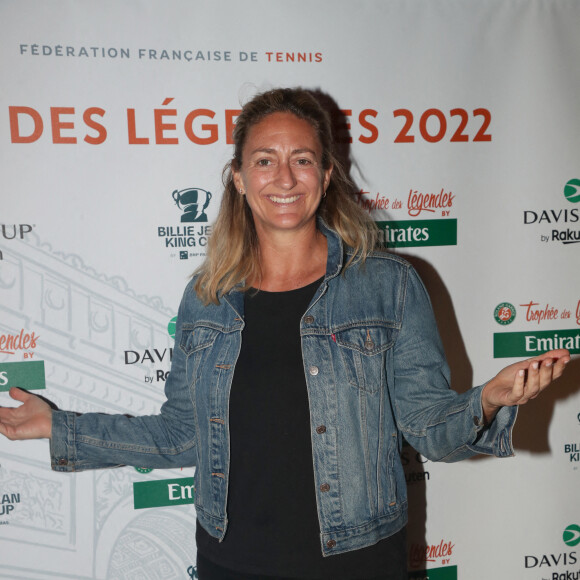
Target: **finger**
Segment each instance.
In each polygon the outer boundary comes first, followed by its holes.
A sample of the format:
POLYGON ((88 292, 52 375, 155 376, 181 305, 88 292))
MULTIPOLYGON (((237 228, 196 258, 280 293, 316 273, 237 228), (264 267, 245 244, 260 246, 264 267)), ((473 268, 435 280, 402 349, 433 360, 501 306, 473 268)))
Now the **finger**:
POLYGON ((548 358, 543 360, 540 367, 539 372, 539 392, 543 390, 548 387, 553 380, 554 363, 553 359, 548 358))
POLYGON ((565 358, 569 358, 569 351, 566 349, 557 349, 546 352, 529 360, 537 360, 541 361, 548 358, 555 359, 565 358))
POLYGON ((540 393, 540 363, 537 359, 531 362, 531 363, 528 369, 524 395, 524 399, 521 403, 527 402, 527 400, 534 398, 540 393))
POLYGON ((20 402, 24 403, 33 396, 25 390, 20 388, 12 387, 9 392, 10 397, 20 402))
POLYGON ((552 379, 555 380, 561 376, 571 359, 569 355, 560 358, 555 361, 553 368, 553 375, 552 379))
POLYGON ((524 395, 525 387, 525 377, 526 373, 524 369, 520 369, 516 374, 510 397, 512 400, 513 404, 517 404, 524 395))

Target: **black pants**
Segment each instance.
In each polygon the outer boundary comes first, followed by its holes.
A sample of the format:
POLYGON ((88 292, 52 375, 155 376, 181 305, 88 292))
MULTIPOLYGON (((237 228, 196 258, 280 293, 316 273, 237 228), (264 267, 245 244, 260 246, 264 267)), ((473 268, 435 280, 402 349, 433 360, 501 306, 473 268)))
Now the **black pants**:
MULTIPOLYGON (((270 576, 240 573, 232 571, 215 564, 198 553, 197 558, 197 571, 199 580, 297 580, 288 577, 270 576)), ((377 577, 367 579, 370 580, 396 580, 387 574, 377 577)))

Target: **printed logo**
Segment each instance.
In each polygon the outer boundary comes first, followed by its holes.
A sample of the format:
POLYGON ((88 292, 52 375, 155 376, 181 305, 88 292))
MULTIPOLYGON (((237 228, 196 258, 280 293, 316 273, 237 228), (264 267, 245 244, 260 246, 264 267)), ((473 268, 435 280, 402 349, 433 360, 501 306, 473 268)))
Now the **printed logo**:
POLYGON ((38 390, 46 388, 44 361, 27 361, 25 362, 16 362, 0 363, 0 392, 7 391, 13 387, 17 387, 28 390, 38 390))
MULTIPOLYGON (((144 349, 143 351, 129 350, 124 350, 124 365, 136 365, 164 363, 172 363, 173 348, 167 348, 161 349, 153 348, 151 349, 144 349)), ((145 383, 161 382, 165 382, 170 372, 162 369, 152 369, 155 373, 151 375, 147 374, 144 378, 145 383)))
MULTIPOLYGON (((144 383, 164 382, 166 381, 170 371, 165 369, 170 368, 173 355, 173 348, 149 348, 141 350, 123 350, 124 362, 126 366, 138 365, 133 368, 142 368, 142 365, 146 365, 147 369, 144 379, 144 383), (152 368, 153 365, 163 367, 161 368, 152 368)), ((167 332, 173 340, 175 337, 175 326, 177 317, 173 317, 169 322, 167 328, 167 332)))
POLYGON ((494 317, 496 321, 501 325, 507 325, 513 322, 516 316, 516 310, 514 306, 510 303, 506 302, 502 302, 495 308, 494 313, 494 317))
MULTIPOLYGON (((5 240, 9 240, 18 239, 23 240, 26 234, 30 233, 35 225, 25 224, 0 224, 0 231, 1 239, 5 240)), ((0 260, 4 260, 4 254, 0 249, 0 260)))
MULTIPOLYGON (((536 555, 528 555, 524 556, 524 568, 529 569, 537 568, 542 569, 543 574, 549 574, 551 579, 558 580, 578 580, 580 577, 580 571, 561 570, 562 566, 572 566, 577 564, 578 558, 576 551, 570 551, 571 552, 552 553, 536 555), (559 572, 553 572, 545 568, 560 567, 559 572)), ((577 546, 580 542, 580 526, 573 524, 567 527, 564 531, 562 537, 565 544, 571 547, 577 546)))
POLYGON ((23 240, 26 234, 30 233, 35 226, 28 224, 0 224, 0 231, 3 239, 7 240, 18 239, 23 240))
POLYGON ((167 331, 168 329, 168 333, 171 338, 175 339, 176 325, 177 317, 173 317, 168 324, 167 331))
POLYGON ((135 470, 140 473, 143 474, 147 474, 153 471, 153 468, 137 467, 135 467, 135 470))
POLYGON ((572 524, 565 529, 563 533, 563 540, 566 545, 573 547, 577 546, 580 542, 580 525, 572 524))
POLYGON ((550 321, 558 319, 568 320, 574 318, 572 313, 575 309, 575 318, 576 324, 580 325, 580 299, 575 306, 570 308, 563 307, 556 307, 548 303, 543 305, 539 302, 532 301, 519 305, 526 309, 525 321, 530 322, 534 322, 539 324, 546 321, 550 321))
POLYGON ((192 257, 205 257, 205 251, 212 229, 212 225, 205 225, 208 221, 207 211, 213 195, 207 190, 195 187, 181 190, 174 190, 172 196, 175 204, 182 212, 180 220, 182 224, 196 224, 198 225, 168 226, 157 226, 157 237, 164 239, 165 247, 176 250, 170 254, 170 257, 182 260, 192 257))
POLYGON ((196 566, 189 566, 187 570, 188 577, 192 580, 197 579, 198 577, 197 569, 196 566))
POLYGON ((211 192, 198 188, 188 188, 180 191, 176 190, 171 194, 178 208, 182 210, 181 222, 207 222, 208 220, 205 210, 208 206, 212 197, 211 192))
POLYGON ((494 340, 494 358, 519 357, 531 357, 555 349, 568 349, 571 354, 580 354, 580 329, 572 329, 570 330, 528 332, 514 332, 494 333, 493 342, 494 340))
POLYGON ((564 186, 564 193, 565 197, 569 202, 574 203, 580 203, 580 179, 572 179, 564 186))
POLYGON ((379 228, 379 240, 382 245, 389 248, 394 248, 428 246, 438 246, 457 245, 457 219, 433 219, 429 220, 381 221, 375 222, 379 228))
MULTIPOLYGON (((124 365, 165 365, 165 368, 169 367, 172 360, 173 352, 173 347, 160 349, 156 348, 150 348, 139 351, 137 350, 124 350, 124 365)), ((169 371, 162 368, 149 369, 153 373, 144 375, 144 383, 165 382, 169 375, 169 371)), ((169 322, 167 328, 169 336, 173 339, 175 338, 175 328, 177 317, 173 317, 169 322)))
POLYGON ((409 578, 435 580, 457 580, 457 566, 449 565, 455 546, 451 541, 441 540, 439 543, 430 545, 420 544, 411 544, 408 555, 409 559, 409 578), (425 567, 426 563, 435 564, 440 566, 427 569, 425 567), (422 570, 415 570, 421 566, 422 570))
POLYGON ((34 352, 37 346, 38 336, 33 332, 28 332, 21 328, 20 332, 13 334, 0 334, 0 354, 14 355, 21 352, 25 359, 33 358, 34 352))
MULTIPOLYGON (((555 348, 567 348, 575 354, 579 353, 580 343, 578 330, 570 329, 563 330, 494 333, 494 358, 511 357, 523 357, 534 356, 555 348)), ((519 326, 530 325, 537 328, 545 324, 552 324, 560 320, 575 323, 580 327, 580 300, 574 305, 566 305, 530 300, 519 304, 520 311, 519 326)), ((516 318, 516 310, 513 304, 506 302, 498 304, 494 311, 494 318, 501 325, 511 324, 516 318)))
POLYGON ((564 453, 569 459, 570 463, 580 463, 580 444, 576 443, 568 443, 564 445, 564 453))
MULTIPOLYGON (((6 494, 2 494, 0 502, 0 517, 9 517, 16 507, 21 502, 20 493, 13 493, 9 494, 5 493, 6 494)), ((8 525, 10 521, 6 520, 0 521, 0 525, 8 525)))
POLYGON ((133 482, 134 504, 134 509, 140 509, 156 507, 164 507, 176 505, 190 504, 194 504, 194 477, 180 478, 147 482, 133 482))
MULTIPOLYGON (((19 43, 19 52, 20 56, 53 58, 119 60, 130 60, 149 61, 157 63, 170 62, 204 63, 217 62, 240 62, 255 63, 259 61, 260 53, 251 51, 210 50, 206 48, 195 50, 145 48, 141 47, 137 48, 126 47, 40 44, 19 43)), ((265 51, 262 56, 263 61, 271 63, 320 63, 323 59, 323 52, 293 51, 265 51)))
MULTIPOLYGON (((540 234, 540 241, 545 242, 559 242, 565 245, 572 244, 580 242, 580 230, 573 229, 580 221, 580 212, 578 208, 566 209, 536 209, 524 210, 523 215, 523 222, 524 226, 535 225, 544 225, 552 227, 551 232, 540 234)), ((567 201, 574 204, 580 202, 580 179, 571 179, 566 184, 563 191, 564 197, 567 201)))
POLYGON ((379 229, 380 241, 383 246, 392 248, 424 246, 457 245, 457 219, 449 219, 455 197, 453 193, 442 188, 439 193, 424 193, 411 188, 405 200, 397 197, 391 198, 379 193, 373 198, 368 191, 360 190, 357 194, 357 204, 371 214, 377 211, 385 210, 391 212, 397 218, 399 213, 405 211, 409 217, 423 219, 396 219, 388 221, 375 221, 379 229), (427 220, 423 218, 437 215, 447 219, 432 218, 427 220))

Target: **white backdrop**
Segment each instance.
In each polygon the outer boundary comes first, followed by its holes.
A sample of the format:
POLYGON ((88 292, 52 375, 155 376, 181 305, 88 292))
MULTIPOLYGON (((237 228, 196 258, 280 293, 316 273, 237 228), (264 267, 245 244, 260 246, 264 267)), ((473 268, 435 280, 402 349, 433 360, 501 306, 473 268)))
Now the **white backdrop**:
MULTIPOLYGON (((457 390, 480 384, 508 363, 547 349, 555 340, 580 353, 580 3, 574 0, 390 1, 230 1, 0 1, 0 135, 2 199, 0 222, 0 390, 14 384, 36 388, 61 407, 84 411, 146 413, 159 409, 173 341, 169 331, 185 282, 200 260, 219 205, 222 167, 232 153, 227 137, 240 105, 261 89, 298 85, 318 90, 346 117, 353 143, 344 145, 363 204, 417 267, 430 290, 457 390), (210 191, 206 221, 185 222, 172 193, 192 188, 210 191), (17 373, 26 371, 31 378, 26 385, 17 373)), ((515 432, 515 459, 476 459, 448 466, 427 462, 408 447, 403 451, 410 491, 409 576, 432 579, 580 578, 580 406, 578 361, 572 361, 567 378, 520 412, 515 432)), ((67 475, 50 472, 46 442, 0 443, 0 578, 195 578, 194 509, 190 502, 192 470, 140 472, 131 468, 67 475)), ((0 404, 9 404, 8 394, 1 392, 0 404)))

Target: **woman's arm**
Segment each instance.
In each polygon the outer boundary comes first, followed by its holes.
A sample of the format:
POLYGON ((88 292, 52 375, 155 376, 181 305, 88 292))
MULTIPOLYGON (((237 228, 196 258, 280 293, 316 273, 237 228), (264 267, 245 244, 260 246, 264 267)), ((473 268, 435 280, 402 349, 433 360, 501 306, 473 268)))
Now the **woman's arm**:
POLYGON ((179 310, 176 328, 176 345, 174 349, 171 370, 165 385, 166 401, 157 415, 135 417, 119 414, 90 413, 82 414, 69 411, 53 410, 42 398, 20 389, 11 389, 10 396, 23 404, 14 408, 0 407, 0 433, 13 440, 20 439, 49 438, 52 468, 61 471, 75 471, 122 465, 131 465, 143 467, 164 468, 191 466, 197 462, 195 411, 187 379, 187 357, 180 345, 182 321, 187 310, 184 305, 190 292, 189 285, 179 310))

